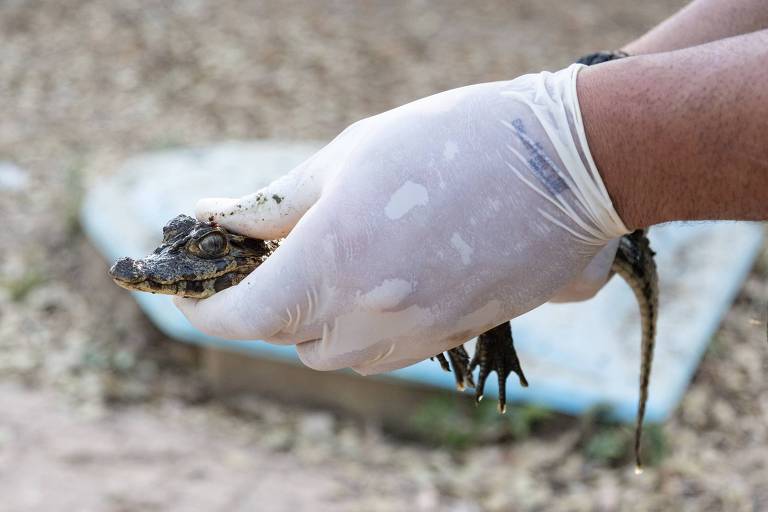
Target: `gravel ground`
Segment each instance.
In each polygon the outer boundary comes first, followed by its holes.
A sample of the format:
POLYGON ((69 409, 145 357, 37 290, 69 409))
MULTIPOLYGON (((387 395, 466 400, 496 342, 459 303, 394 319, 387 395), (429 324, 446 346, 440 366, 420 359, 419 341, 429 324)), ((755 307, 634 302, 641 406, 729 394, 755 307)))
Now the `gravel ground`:
MULTIPOLYGON (((626 444, 626 431, 588 419, 535 420, 532 410, 518 410, 515 434, 492 444, 458 446, 462 433, 447 432, 443 446, 420 445, 383 434, 379 427, 254 397, 212 402, 195 369, 195 351, 163 339, 142 316, 130 298, 105 279, 106 265, 84 239, 75 220, 82 187, 136 152, 162 147, 251 138, 328 139, 355 120, 427 94, 468 83, 508 78, 530 70, 560 67, 582 53, 620 46, 678 8, 681 1, 586 1, 522 0, 517 2, 335 1, 39 1, 9 0, 0 7, 0 158, 20 167, 0 167, 0 302, 0 511, 385 510, 505 511, 510 510, 768 510, 768 347, 766 341, 768 253, 766 249, 709 350, 680 409, 654 438, 657 463, 638 478, 615 452, 626 444)), ((452 418, 444 411, 433 414, 432 422, 452 418)))

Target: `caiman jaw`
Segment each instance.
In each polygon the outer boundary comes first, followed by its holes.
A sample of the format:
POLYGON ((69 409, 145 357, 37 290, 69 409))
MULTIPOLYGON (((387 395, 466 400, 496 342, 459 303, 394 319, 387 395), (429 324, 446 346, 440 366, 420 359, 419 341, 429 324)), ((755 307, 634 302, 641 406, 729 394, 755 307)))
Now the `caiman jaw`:
POLYGON ((244 273, 233 272, 202 280, 186 280, 170 283, 161 283, 148 279, 132 282, 124 279, 114 274, 110 269, 110 274, 116 284, 121 287, 133 291, 141 291, 156 294, 175 295, 188 298, 202 299, 207 298, 224 289, 235 285, 244 279, 248 274, 244 273))
POLYGON ((125 287, 128 285, 140 283, 146 280, 147 278, 139 262, 136 261, 129 257, 125 257, 118 260, 109 270, 109 274, 118 285, 125 287))
POLYGON ((132 282, 124 281, 118 277, 112 276, 115 283, 121 287, 133 291, 143 291, 158 294, 177 295, 179 291, 178 283, 158 283, 147 279, 142 281, 132 282))

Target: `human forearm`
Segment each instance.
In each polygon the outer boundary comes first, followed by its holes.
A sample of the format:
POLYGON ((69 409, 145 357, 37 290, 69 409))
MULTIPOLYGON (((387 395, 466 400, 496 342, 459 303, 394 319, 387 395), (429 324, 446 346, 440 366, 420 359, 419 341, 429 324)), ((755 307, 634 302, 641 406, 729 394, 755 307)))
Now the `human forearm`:
POLYGON ((633 57, 582 70, 578 82, 579 100, 591 151, 617 209, 628 227, 634 228, 672 220, 725 219, 768 220, 768 121, 768 31, 761 31, 679 51, 633 57))
POLYGON ((672 51, 750 32, 768 27, 768 2, 764 0, 694 0, 680 11, 622 49, 632 55, 672 51))

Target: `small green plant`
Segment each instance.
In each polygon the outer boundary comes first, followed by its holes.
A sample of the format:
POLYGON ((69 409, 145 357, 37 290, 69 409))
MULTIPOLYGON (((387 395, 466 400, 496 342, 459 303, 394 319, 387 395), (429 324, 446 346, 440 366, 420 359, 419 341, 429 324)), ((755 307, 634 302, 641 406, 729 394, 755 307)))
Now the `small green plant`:
POLYGON ((418 409, 410 419, 408 429, 417 440, 434 445, 442 445, 454 449, 461 449, 466 448, 472 443, 472 439, 475 428, 468 416, 459 404, 454 400, 446 398, 441 398, 428 401, 423 407, 418 409))
POLYGON ((515 439, 524 439, 530 436, 536 427, 553 417, 553 413, 549 410, 540 406, 534 405, 527 404, 514 407, 507 413, 508 417, 505 422, 509 435, 515 439))
POLYGON ((184 143, 179 139, 171 137, 164 138, 160 138, 151 142, 148 146, 149 151, 161 151, 165 150, 178 149, 184 147, 184 143))
POLYGON ((763 277, 768 278, 768 246, 764 246, 763 250, 762 250, 757 259, 755 266, 755 272, 759 275, 763 277))
POLYGON ((627 432, 620 428, 608 426, 601 426, 586 441, 584 447, 584 454, 588 459, 612 466, 618 465, 624 462, 632 445, 631 435, 627 432))
MULTIPOLYGON (((614 467, 620 466, 628 463, 633 459, 635 429, 628 425, 619 423, 611 418, 610 409, 603 407, 598 407, 584 414, 582 421, 582 452, 587 459, 596 463, 614 467)), ((658 465, 665 456, 667 445, 663 430, 660 425, 653 424, 644 426, 641 444, 641 453, 644 463, 648 466, 658 465)))
POLYGON ((642 446, 644 450, 643 454, 648 465, 653 466, 660 464, 668 452, 668 447, 666 438, 662 426, 658 424, 651 424, 646 427, 643 438, 642 446))
POLYGON ((30 292, 45 282, 46 278, 43 273, 35 269, 31 269, 25 271, 20 277, 13 279, 5 280, 0 283, 3 287, 7 289, 11 300, 18 303, 24 301, 30 292))
POLYGON ((499 414, 495 400, 484 400, 474 408, 469 401, 446 398, 430 400, 410 418, 409 429, 418 440, 431 444, 444 446, 453 449, 464 449, 474 445, 511 439, 521 440, 530 436, 536 427, 553 416, 549 410, 533 405, 508 406, 506 414, 499 414))
POLYGON ((716 333, 712 338, 708 347, 706 351, 707 355, 715 357, 723 355, 727 352, 727 343, 724 342, 720 333, 716 333))
POLYGON ((70 166, 66 171, 65 184, 62 211, 62 216, 67 233, 71 236, 79 235, 81 228, 79 218, 79 213, 84 194, 82 166, 78 164, 70 166))

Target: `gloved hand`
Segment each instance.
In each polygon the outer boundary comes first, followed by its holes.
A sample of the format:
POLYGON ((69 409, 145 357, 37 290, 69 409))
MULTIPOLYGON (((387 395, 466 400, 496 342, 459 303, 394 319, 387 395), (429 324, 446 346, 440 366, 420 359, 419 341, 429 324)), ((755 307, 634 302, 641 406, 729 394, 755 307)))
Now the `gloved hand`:
POLYGON ((611 268, 616 254, 620 239, 616 238, 607 243, 605 247, 601 249, 580 274, 572 281, 567 284, 548 300, 553 303, 574 302, 588 300, 598 293, 611 277, 611 268))
POLYGON ((456 346, 482 332, 542 304, 578 276, 608 242, 628 232, 615 210, 589 153, 576 94, 576 77, 581 64, 557 72, 526 75, 511 81, 479 84, 434 95, 355 123, 303 164, 262 190, 239 199, 209 198, 197 203, 197 218, 214 220, 234 232, 265 239, 287 238, 273 255, 241 283, 204 300, 177 299, 177 305, 196 327, 209 334, 232 339, 262 339, 273 343, 296 344, 298 355, 307 366, 325 370, 349 367, 365 375, 401 368, 456 346))

